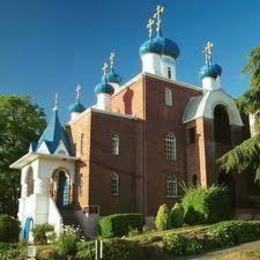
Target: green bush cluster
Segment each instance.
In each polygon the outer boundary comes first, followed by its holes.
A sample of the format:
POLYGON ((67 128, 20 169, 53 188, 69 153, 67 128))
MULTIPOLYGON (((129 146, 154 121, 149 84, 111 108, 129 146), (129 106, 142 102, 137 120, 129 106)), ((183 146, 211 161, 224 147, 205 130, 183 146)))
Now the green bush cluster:
POLYGON ((48 233, 49 234, 54 232, 54 226, 46 223, 47 224, 39 224, 35 225, 35 226, 32 231, 33 232, 34 242, 34 243, 38 245, 39 244, 47 244, 48 237, 48 233))
POLYGON ((20 228, 20 222, 16 219, 8 215, 0 215, 0 242, 16 242, 19 240, 20 228))
POLYGON ((143 216, 140 214, 131 213, 127 214, 115 214, 107 216, 104 217, 99 220, 97 226, 99 235, 103 237, 103 238, 107 238, 120 237, 128 234, 130 230, 134 229, 138 229, 140 231, 142 230, 143 222, 143 216))
POLYGON ((164 249, 171 255, 177 256, 194 255, 203 253, 210 250, 218 248, 231 246, 246 242, 252 241, 260 239, 260 221, 224 221, 216 224, 206 230, 198 232, 182 234, 170 233, 166 234, 163 239, 164 243, 164 249))
POLYGON ((229 212, 230 207, 229 202, 228 192, 227 192, 226 188, 213 185, 209 188, 201 187, 184 187, 184 196, 182 199, 182 204, 185 212, 184 219, 185 223, 190 224, 188 225, 205 224, 205 223, 209 224, 224 220, 228 218, 229 212))
POLYGON ((171 226, 175 228, 180 227, 184 226, 183 225, 184 217, 184 209, 181 203, 175 203, 175 204, 171 211, 171 226))
POLYGON ((158 230, 166 230, 170 228, 171 226, 171 222, 170 211, 167 206, 168 205, 164 204, 159 207, 155 220, 155 225, 158 230))

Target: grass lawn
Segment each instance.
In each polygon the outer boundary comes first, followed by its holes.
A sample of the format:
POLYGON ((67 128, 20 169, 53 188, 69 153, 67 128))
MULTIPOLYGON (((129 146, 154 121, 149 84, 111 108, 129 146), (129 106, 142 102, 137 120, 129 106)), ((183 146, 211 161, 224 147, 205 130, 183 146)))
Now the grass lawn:
POLYGON ((199 225, 195 226, 187 226, 179 228, 163 231, 156 231, 158 230, 146 232, 141 234, 125 238, 128 240, 129 240, 142 243, 148 243, 152 242, 161 241, 166 234, 175 232, 173 233, 179 234, 183 233, 201 231, 206 230, 211 226, 209 225, 199 225))

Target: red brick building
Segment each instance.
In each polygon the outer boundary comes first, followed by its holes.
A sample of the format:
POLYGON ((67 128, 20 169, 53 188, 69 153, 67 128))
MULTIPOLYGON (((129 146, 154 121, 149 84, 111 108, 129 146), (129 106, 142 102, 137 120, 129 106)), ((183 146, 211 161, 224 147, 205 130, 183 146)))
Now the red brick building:
POLYGON ((80 102, 79 87, 76 103, 70 106, 71 118, 64 129, 60 124, 56 106, 52 118, 38 143, 31 145, 29 153, 13 164, 13 168, 22 169, 21 185, 22 189, 18 215, 23 224, 24 235, 32 224, 52 223, 58 232, 67 220, 76 217, 83 228, 89 234, 93 233, 94 223, 99 216, 119 212, 140 212, 148 219, 155 215, 160 205, 166 203, 172 206, 182 195, 181 184, 209 186, 214 183, 227 185, 231 189, 233 207, 245 204, 250 194, 254 195, 258 192, 247 175, 225 175, 216 164, 216 159, 247 137, 249 133, 242 120, 233 98, 225 92, 220 83, 222 68, 212 62, 212 44, 208 43, 204 51, 206 63, 200 71, 202 86, 196 86, 178 81, 176 77, 176 61, 180 54, 179 46, 171 40, 162 36, 160 25, 160 7, 157 11, 156 36, 152 30, 153 22, 149 21, 150 39, 141 45, 139 52, 142 62, 142 72, 122 86, 121 77, 114 71, 114 53, 110 58, 110 67, 105 63, 103 79, 95 88, 97 104, 87 109, 80 102))

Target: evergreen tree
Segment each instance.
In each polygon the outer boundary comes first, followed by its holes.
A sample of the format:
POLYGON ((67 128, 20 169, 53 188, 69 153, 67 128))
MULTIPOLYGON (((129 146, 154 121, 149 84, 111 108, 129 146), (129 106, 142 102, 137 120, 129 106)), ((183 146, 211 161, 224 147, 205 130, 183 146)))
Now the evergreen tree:
POLYGON ((234 172, 242 173, 246 171, 252 171, 255 175, 255 181, 260 181, 260 47, 256 47, 250 52, 249 59, 243 70, 245 72, 249 74, 250 78, 250 89, 246 92, 238 99, 237 103, 239 108, 241 112, 247 114, 247 115, 254 114, 256 119, 255 124, 256 134, 247 140, 246 140, 239 145, 222 156, 218 161, 223 169, 227 172, 236 171, 234 172))

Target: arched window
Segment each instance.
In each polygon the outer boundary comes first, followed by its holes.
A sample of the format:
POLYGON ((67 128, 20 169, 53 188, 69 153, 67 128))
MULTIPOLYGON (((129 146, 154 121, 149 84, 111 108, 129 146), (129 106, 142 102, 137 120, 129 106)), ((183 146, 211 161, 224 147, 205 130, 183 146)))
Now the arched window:
POLYGON ((167 70, 168 75, 168 79, 171 79, 172 75, 171 77, 171 68, 169 66, 167 70))
POLYGON ((112 173, 111 176, 111 194, 114 196, 118 196, 119 194, 119 175, 116 173, 112 173))
POLYGON ((173 106, 173 100, 172 93, 171 89, 167 88, 165 88, 165 105, 169 106, 173 106))
POLYGON ((165 156, 167 160, 176 160, 176 140, 175 136, 171 133, 168 133, 165 137, 164 142, 164 148, 165 156))
POLYGON ((166 197, 169 198, 176 198, 177 196, 177 179, 175 175, 176 174, 171 173, 166 176, 166 197))
POLYGON ((220 143, 227 144, 231 144, 231 131, 229 123, 229 118, 227 113, 225 107, 221 105, 217 105, 214 111, 214 132, 215 142, 220 143))
POLYGON ((117 134, 113 134, 112 137, 112 155, 119 155, 119 136, 117 134))

